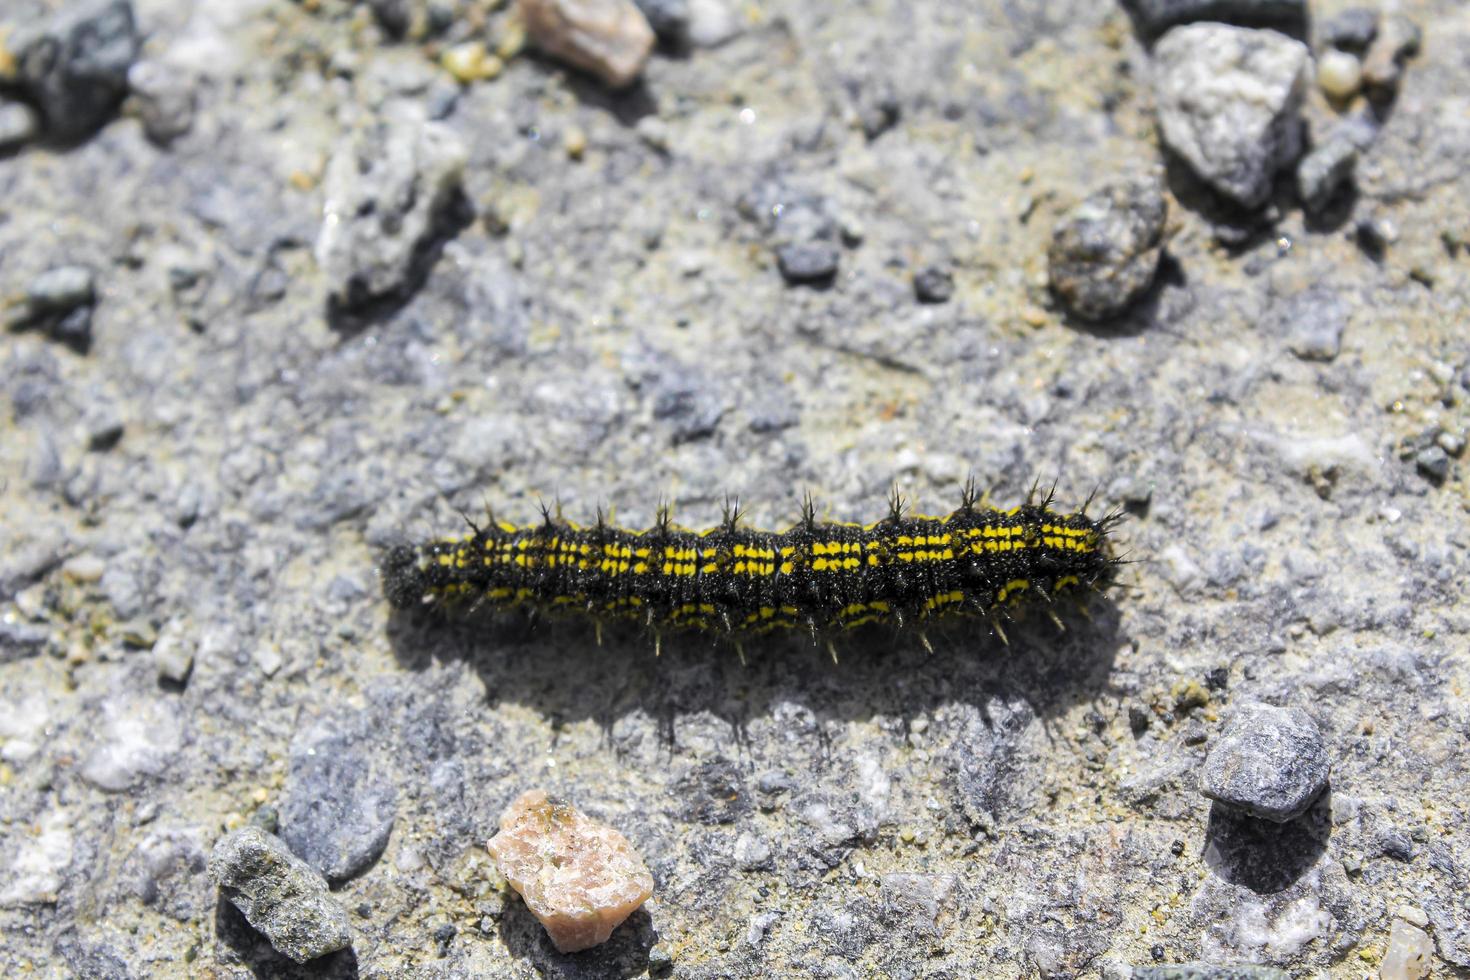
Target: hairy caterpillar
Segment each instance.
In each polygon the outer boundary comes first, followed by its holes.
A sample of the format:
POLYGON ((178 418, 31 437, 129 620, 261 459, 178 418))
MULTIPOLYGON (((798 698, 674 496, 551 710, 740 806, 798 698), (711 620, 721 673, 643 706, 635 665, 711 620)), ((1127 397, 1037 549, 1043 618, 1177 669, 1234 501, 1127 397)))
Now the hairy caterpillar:
POLYGON ((905 515, 903 498, 893 493, 886 518, 867 525, 818 521, 809 496, 800 521, 783 533, 742 528, 740 508, 727 504, 722 524, 701 532, 676 526, 665 506, 652 529, 640 531, 615 527, 598 514, 595 525, 581 526, 561 519, 544 506, 541 523, 522 527, 492 520, 463 537, 391 549, 380 567, 385 595, 395 608, 461 603, 583 612, 592 616, 638 619, 654 629, 694 629, 734 638, 788 627, 818 634, 879 622, 903 626, 950 614, 968 613, 988 616, 1003 640, 996 614, 1025 600, 1045 604, 1067 591, 1103 590, 1112 583, 1118 560, 1109 553, 1108 530, 1120 519, 1117 513, 1093 520, 1084 511, 1064 515, 1051 510, 1052 494, 1003 511, 979 500, 972 480, 966 484, 960 508, 946 517, 905 515))

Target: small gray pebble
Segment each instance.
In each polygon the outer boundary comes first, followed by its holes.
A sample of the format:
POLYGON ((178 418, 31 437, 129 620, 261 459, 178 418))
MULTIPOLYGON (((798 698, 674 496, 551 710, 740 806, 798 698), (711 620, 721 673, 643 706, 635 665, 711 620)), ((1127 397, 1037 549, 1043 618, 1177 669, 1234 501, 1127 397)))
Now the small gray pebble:
POLYGON ((1421 450, 1415 457, 1416 467, 1421 474, 1436 484, 1441 483, 1448 477, 1450 466, 1450 457, 1441 446, 1435 445, 1421 450))
POLYGON ((834 243, 823 241, 805 241, 784 245, 778 249, 777 256, 780 272, 787 282, 794 285, 813 285, 830 281, 837 271, 840 255, 838 247, 834 243))
POLYGON ((1303 710, 1252 703, 1241 706, 1206 758, 1201 778, 1201 790, 1208 798, 1252 815, 1281 824, 1304 813, 1327 785, 1330 767, 1326 748, 1316 723, 1303 710))
POLYGON ((1357 162, 1357 147, 1347 137, 1333 137, 1301 158, 1297 168, 1298 193, 1306 210, 1314 215, 1323 211, 1340 188, 1349 182, 1357 162))
POLYGON ((66 142, 87 136, 110 119, 127 91, 127 74, 139 51, 143 40, 137 31, 131 0, 80 0, 64 7, 49 22, 13 41, 18 71, 17 83, 40 110, 47 134, 66 142))
POLYGON ((1167 208, 1158 179, 1151 177, 1116 182, 1089 196, 1055 226, 1048 255, 1052 288, 1070 312, 1089 320, 1103 320, 1119 315, 1147 291, 1155 278, 1161 254, 1167 208))
POLYGON ((255 929, 261 932, 277 950, 300 964, 350 945, 352 936, 346 912, 330 893, 323 878, 291 853, 283 843, 259 827, 248 825, 222 838, 216 845, 207 865, 209 875, 255 929))
POLYGON ((920 270, 914 277, 914 287, 917 299, 921 302, 935 304, 947 302, 952 296, 954 291, 954 282, 952 274, 945 268, 931 265, 920 270))
POLYGON ((1340 49, 1357 53, 1367 49, 1377 36, 1379 20, 1378 10, 1367 7, 1353 7, 1338 12, 1325 20, 1320 29, 1321 43, 1340 49))
POLYGON ((1416 852, 1412 842, 1407 836, 1395 829, 1388 829, 1378 834, 1377 843, 1381 854, 1394 860, 1405 863, 1412 861, 1415 856, 1416 852))
POLYGON ((1286 335, 1288 346, 1294 355, 1303 360, 1330 361, 1338 356, 1348 316, 1348 306, 1334 292, 1324 289, 1313 289, 1287 300, 1271 313, 1278 330, 1286 335))
POLYGON ((146 135, 156 144, 164 147, 193 128, 195 101, 192 79, 181 71, 161 62, 144 60, 132 65, 126 76, 146 135))

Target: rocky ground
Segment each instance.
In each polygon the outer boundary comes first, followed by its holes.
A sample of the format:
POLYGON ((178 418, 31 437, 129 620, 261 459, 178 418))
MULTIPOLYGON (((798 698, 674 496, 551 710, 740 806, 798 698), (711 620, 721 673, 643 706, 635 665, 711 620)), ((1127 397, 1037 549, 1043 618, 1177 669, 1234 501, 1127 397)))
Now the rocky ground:
POLYGON ((514 10, 493 0, 7 0, 0 16, 0 391, 0 975, 22 977, 861 977, 1470 976, 1470 832, 1465 809, 1470 718, 1470 498, 1463 455, 1470 394, 1470 13, 1458 0, 1411 0, 1356 14, 1341 2, 1130 2, 644 2, 662 39, 633 86, 614 91, 622 61, 585 72, 535 50, 514 10), (374 567, 386 545, 458 530, 461 509, 530 521, 552 497, 574 518, 611 504, 624 524, 645 526, 664 496, 687 525, 712 524, 733 492, 762 527, 789 523, 808 489, 834 519, 874 520, 894 480, 924 512, 947 512, 969 472, 1012 503, 1038 478, 1127 511, 1124 586, 1058 631, 1041 615, 1010 626, 1008 647, 977 622, 932 636, 860 634, 839 644, 839 664, 798 638, 729 649, 592 630, 573 622, 389 617, 374 567), (510 800, 540 786, 623 832, 653 871, 655 897, 594 951, 561 955, 493 868, 484 846, 510 800), (312 906, 309 919, 264 922, 280 888, 312 906))

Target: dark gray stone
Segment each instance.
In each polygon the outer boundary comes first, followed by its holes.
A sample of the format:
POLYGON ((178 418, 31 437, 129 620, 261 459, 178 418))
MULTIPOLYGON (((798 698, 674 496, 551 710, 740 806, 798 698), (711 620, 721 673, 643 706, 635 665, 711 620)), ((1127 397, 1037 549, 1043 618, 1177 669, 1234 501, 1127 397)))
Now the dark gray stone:
POLYGON ((280 809, 280 836, 297 855, 335 884, 353 877, 371 865, 385 849, 395 821, 396 791, 392 784, 378 775, 374 762, 369 725, 364 718, 336 719, 326 718, 301 733, 292 742, 284 799, 280 809))
POLYGON ((1202 963, 1185 963, 1181 964, 1133 967, 1132 980, 1291 980, 1291 975, 1285 971, 1270 966, 1250 965, 1214 965, 1202 963))
POLYGON ((92 270, 82 266, 61 266, 49 270, 32 281, 27 290, 27 299, 31 313, 36 317, 68 313, 80 306, 93 304, 95 297, 95 284, 92 270))
POLYGON ((659 39, 665 43, 682 44, 687 42, 690 23, 691 12, 688 0, 634 0, 659 39))
POLYGON ((216 844, 208 863, 208 874, 253 927, 264 935, 277 950, 300 964, 348 946, 352 939, 347 913, 330 894, 326 882, 305 863, 293 855, 282 842, 258 827, 246 826, 224 837, 216 844))
POLYGON ((1240 706, 1206 759, 1201 777, 1201 790, 1207 797, 1251 815, 1279 823, 1294 819, 1304 813, 1327 785, 1330 767, 1327 751, 1317 724, 1303 710, 1253 703, 1240 706))
POLYGON ((1089 320, 1103 320, 1119 315, 1148 290, 1154 280, 1162 251, 1167 208, 1158 179, 1143 177, 1115 183, 1089 196, 1055 226, 1048 255, 1052 288, 1070 312, 1089 320))
POLYGON ((1377 36, 1379 21, 1378 10, 1367 7, 1354 7, 1340 11, 1329 17, 1322 23, 1318 33, 1322 44, 1357 53, 1366 50, 1377 36))
POLYGON ((931 265, 919 270, 914 277, 914 288, 917 299, 923 303, 943 303, 952 298, 954 290, 954 282, 952 274, 945 268, 931 265))
POLYGON ((728 759, 719 758, 700 764, 678 780, 674 787, 674 797, 680 803, 680 818, 688 822, 712 825, 733 823, 753 809, 753 802, 738 764, 728 759))
POLYGON ((13 42, 18 64, 18 85, 40 110, 47 134, 67 142, 87 136, 111 118, 127 90, 127 73, 138 54, 141 44, 130 0, 83 0, 70 4, 36 32, 24 34, 13 42))
POLYGON ((831 280, 837 271, 840 259, 840 250, 834 243, 822 241, 808 241, 785 245, 778 248, 777 257, 781 274, 791 285, 808 285, 824 283, 831 280))
POLYGON ((1141 33, 1149 37, 1157 36, 1172 27, 1196 21, 1216 21, 1246 25, 1296 26, 1305 19, 1307 12, 1306 0, 1123 0, 1123 6, 1134 19, 1141 33))
POLYGON ((1155 86, 1160 126, 1165 143, 1192 167, 1199 177, 1223 195, 1248 208, 1258 208, 1268 200, 1275 173, 1296 161, 1303 145, 1299 110, 1306 91, 1309 57, 1306 45, 1276 32, 1209 23, 1176 27, 1161 38, 1154 50, 1155 86))
POLYGON ((1296 177, 1299 195, 1306 210, 1314 214, 1323 211, 1340 189, 1350 182, 1356 165, 1358 154, 1357 146, 1345 136, 1334 136, 1305 155, 1298 164, 1296 177))
POLYGON ((1415 457, 1415 464, 1418 471, 1424 476, 1436 484, 1441 483, 1448 477, 1451 463, 1449 456, 1442 447, 1437 445, 1427 447, 1419 452, 1415 457))
POLYGON ((369 5, 381 27, 390 37, 401 38, 406 34, 412 22, 414 6, 411 0, 369 0, 369 5))

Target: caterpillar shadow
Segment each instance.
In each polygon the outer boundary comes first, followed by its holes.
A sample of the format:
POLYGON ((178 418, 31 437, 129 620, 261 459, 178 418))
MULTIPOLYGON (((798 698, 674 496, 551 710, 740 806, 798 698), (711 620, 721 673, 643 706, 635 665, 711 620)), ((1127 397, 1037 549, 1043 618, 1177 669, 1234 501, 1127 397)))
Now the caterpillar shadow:
POLYGON ((594 718, 607 730, 622 717, 641 710, 660 720, 669 733, 679 717, 707 711, 739 731, 780 704, 803 704, 820 719, 865 720, 879 715, 910 720, 949 702, 983 706, 998 696, 1024 699, 1043 720, 1103 691, 1118 650, 1125 642, 1117 609, 1109 599, 1093 599, 1086 611, 1060 606, 1061 630, 1044 615, 1029 613, 1005 626, 1008 643, 1003 643, 983 619, 958 619, 927 629, 928 650, 915 630, 897 631, 876 625, 835 637, 831 645, 795 634, 773 634, 744 641, 740 650, 727 641, 687 633, 663 635, 656 646, 652 635, 623 623, 601 629, 575 620, 530 621, 517 614, 481 614, 453 619, 426 612, 394 612, 388 624, 388 639, 400 664, 412 671, 459 660, 478 672, 492 705, 511 704, 531 708, 560 725, 594 718))

